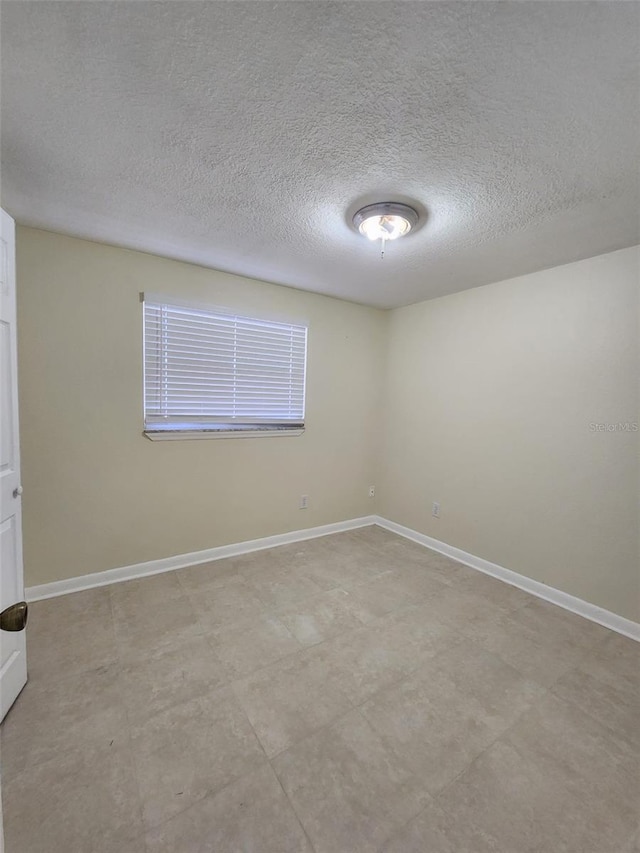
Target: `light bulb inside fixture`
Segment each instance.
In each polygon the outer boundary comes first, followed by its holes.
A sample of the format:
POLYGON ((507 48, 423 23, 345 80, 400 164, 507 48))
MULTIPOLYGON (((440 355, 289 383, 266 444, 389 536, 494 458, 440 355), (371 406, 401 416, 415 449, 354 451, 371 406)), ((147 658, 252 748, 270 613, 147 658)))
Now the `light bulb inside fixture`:
POLYGON ((409 220, 400 215, 394 214, 387 214, 383 215, 372 215, 363 220, 359 226, 359 231, 369 239, 373 241, 379 239, 384 241, 396 239, 408 233, 411 228, 411 224, 409 220))
POLYGON ((372 241, 381 240, 382 244, 381 257, 384 257, 384 248, 387 241, 394 240, 409 233, 418 223, 418 214, 415 209, 405 204, 397 202, 381 202, 369 205, 357 211, 353 218, 353 224, 362 235, 372 241))

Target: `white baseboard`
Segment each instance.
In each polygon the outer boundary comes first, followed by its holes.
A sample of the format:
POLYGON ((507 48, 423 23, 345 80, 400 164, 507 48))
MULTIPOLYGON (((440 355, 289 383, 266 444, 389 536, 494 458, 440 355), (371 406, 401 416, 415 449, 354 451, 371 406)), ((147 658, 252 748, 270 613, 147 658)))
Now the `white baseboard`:
POLYGON ((640 642, 640 624, 562 591, 505 568, 426 535, 376 515, 375 524, 477 570, 517 587, 535 596, 543 599, 619 633, 640 642))
POLYGON ((489 575, 640 642, 640 624, 559 590, 493 563, 426 535, 376 515, 363 517, 291 532, 146 562, 26 588, 25 597, 30 602, 152 575, 265 549, 306 540, 375 524, 477 570, 489 575))
POLYGON ((227 545, 150 561, 25 588, 25 597, 28 602, 55 597, 71 593, 161 573, 247 553, 333 534, 376 524, 376 516, 366 516, 358 518, 227 545))

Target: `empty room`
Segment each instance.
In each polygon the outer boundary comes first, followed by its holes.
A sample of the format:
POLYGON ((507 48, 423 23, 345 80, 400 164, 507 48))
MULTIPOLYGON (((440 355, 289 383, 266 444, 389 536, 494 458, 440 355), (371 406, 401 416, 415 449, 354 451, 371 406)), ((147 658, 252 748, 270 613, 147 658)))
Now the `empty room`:
POLYGON ((0 360, 0 853, 637 853, 640 844, 640 3, 345 0, 4 0, 0 6, 1 65, 0 360))

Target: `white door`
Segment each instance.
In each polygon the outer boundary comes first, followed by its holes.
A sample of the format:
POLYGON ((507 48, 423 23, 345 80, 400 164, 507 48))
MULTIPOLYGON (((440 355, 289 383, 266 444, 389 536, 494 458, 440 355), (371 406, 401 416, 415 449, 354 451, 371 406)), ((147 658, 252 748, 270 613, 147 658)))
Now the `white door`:
POLYGON ((4 717, 25 684, 27 676, 25 630, 14 630, 20 627, 21 617, 20 608, 11 607, 22 602, 24 597, 22 551, 21 498, 18 416, 16 322, 15 232, 14 221, 0 209, 0 614, 0 709, 0 721, 4 717))

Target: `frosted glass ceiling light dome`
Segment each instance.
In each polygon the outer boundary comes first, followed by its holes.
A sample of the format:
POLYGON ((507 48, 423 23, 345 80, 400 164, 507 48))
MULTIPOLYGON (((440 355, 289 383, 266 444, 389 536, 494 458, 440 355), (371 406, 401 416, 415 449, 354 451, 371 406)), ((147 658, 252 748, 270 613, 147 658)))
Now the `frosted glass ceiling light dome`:
POLYGON ((384 248, 387 240, 394 240, 407 234, 418 223, 418 213, 411 207, 402 203, 388 202, 382 202, 369 205, 357 211, 353 218, 353 224, 362 235, 373 241, 380 239, 382 243, 382 249, 381 256, 384 257, 384 248))

